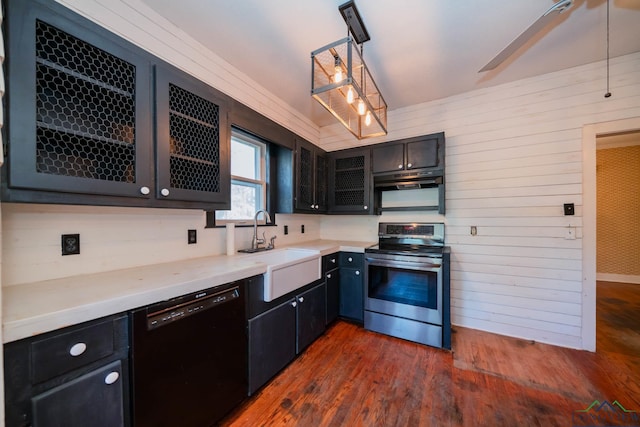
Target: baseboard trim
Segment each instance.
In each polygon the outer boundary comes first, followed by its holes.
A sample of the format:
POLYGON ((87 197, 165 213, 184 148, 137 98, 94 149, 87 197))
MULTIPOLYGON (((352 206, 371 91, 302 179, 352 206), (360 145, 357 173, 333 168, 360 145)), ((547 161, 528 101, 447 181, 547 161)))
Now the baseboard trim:
POLYGON ((596 281, 603 281, 616 282, 636 284, 640 284, 640 276, 636 275, 626 275, 606 273, 596 273, 596 281))

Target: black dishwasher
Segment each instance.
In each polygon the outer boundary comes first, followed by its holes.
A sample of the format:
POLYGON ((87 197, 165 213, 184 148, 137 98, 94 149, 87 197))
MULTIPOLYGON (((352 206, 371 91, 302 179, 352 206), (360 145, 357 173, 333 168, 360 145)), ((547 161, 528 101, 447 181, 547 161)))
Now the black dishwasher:
POLYGON ((245 281, 240 281, 201 291, 132 311, 131 350, 132 400, 133 423, 135 427, 159 427, 163 426, 200 427, 213 425, 247 396, 247 345, 245 303, 245 281))

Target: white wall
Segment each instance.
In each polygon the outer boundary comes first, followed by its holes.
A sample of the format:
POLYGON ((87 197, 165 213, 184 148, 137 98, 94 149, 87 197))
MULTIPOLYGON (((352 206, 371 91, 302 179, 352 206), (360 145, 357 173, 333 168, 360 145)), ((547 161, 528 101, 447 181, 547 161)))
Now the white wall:
MULTIPOLYGON (((174 261, 226 253, 226 228, 205 229, 205 216, 203 211, 193 210, 45 205, 19 204, 4 203, 2 207, 2 286, 9 286, 38 281, 174 261), (80 234, 81 250, 79 255, 61 256, 61 234, 80 234), (188 229, 197 229, 197 244, 187 244, 188 229)), ((320 238, 320 218, 308 215, 276 215, 277 227, 259 227, 259 235, 264 232, 267 238, 277 236, 275 247, 320 238), (286 237, 283 232, 284 225, 289 225, 289 233, 286 237), (301 227, 304 223, 306 232, 301 234, 301 227)), ((249 248, 253 233, 253 227, 236 227, 234 238, 236 249, 249 248)))
MULTIPOLYGON (((389 133, 385 141, 444 131, 446 138, 446 239, 452 250, 452 318, 453 324, 570 347, 591 348, 589 331, 583 331, 583 324, 594 325, 586 316, 595 316, 595 310, 582 311, 583 273, 582 260, 583 164, 582 133, 585 125, 640 116, 640 52, 611 60, 611 97, 605 99, 606 85, 604 63, 596 63, 389 112, 389 133), (563 203, 575 203, 576 216, 563 216, 563 203), (575 227, 577 240, 565 240, 570 227, 575 227), (478 236, 470 236, 470 225, 478 226, 478 236)), ((344 137, 340 125, 321 129, 320 145, 328 151, 355 146, 352 138, 344 137)), ((348 229, 352 221, 336 219, 331 226, 337 229, 348 229)), ((381 142, 380 138, 366 143, 381 142)))

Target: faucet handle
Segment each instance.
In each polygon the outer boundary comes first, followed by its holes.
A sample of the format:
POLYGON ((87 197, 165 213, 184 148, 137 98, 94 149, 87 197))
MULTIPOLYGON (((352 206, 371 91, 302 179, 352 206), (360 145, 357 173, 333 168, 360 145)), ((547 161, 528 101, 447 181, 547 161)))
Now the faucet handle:
POLYGON ((275 246, 274 242, 277 237, 278 236, 274 236, 270 238, 270 242, 268 246, 268 248, 272 249, 276 247, 275 246))

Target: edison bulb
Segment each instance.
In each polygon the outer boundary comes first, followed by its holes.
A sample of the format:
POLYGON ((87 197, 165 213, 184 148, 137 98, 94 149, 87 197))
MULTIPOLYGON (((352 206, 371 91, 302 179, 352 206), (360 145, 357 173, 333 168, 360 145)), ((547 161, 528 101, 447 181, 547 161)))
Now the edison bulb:
POLYGON ((364 115, 366 111, 366 108, 364 103, 361 98, 358 102, 357 110, 359 115, 364 115))
POLYGON ((343 76, 342 69, 340 65, 336 65, 335 68, 334 79, 334 83, 338 83, 342 81, 343 80, 343 76))
POLYGON ((354 101, 354 93, 352 88, 351 85, 348 89, 346 97, 346 100, 348 104, 352 104, 354 101))
POLYGON ((371 118, 371 114, 368 110, 365 117, 365 125, 368 126, 370 125, 372 120, 371 118))

